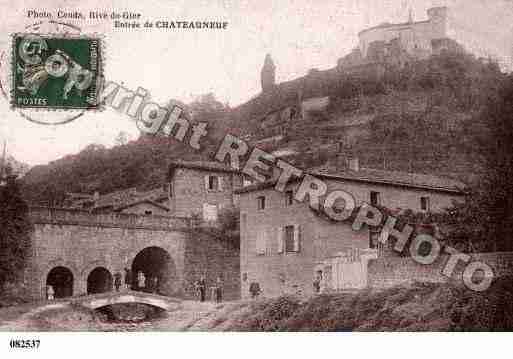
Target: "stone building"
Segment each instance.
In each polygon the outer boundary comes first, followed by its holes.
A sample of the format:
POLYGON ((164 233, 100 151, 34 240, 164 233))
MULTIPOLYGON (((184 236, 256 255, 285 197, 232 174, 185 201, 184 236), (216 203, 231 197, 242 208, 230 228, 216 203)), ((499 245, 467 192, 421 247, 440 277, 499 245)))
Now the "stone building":
POLYGON ((30 215, 35 228, 33 235, 33 249, 29 278, 33 296, 37 298, 44 297, 48 285, 53 286, 57 297, 98 293, 112 290, 114 273, 123 273, 126 267, 134 272, 141 271, 149 278, 158 278, 160 294, 189 298, 195 295, 194 282, 204 275, 209 286, 221 276, 226 299, 236 299, 240 293, 239 251, 230 244, 219 240, 208 229, 219 224, 218 220, 223 210, 236 210, 238 205, 234 191, 244 185, 243 175, 218 162, 198 161, 175 161, 170 164, 167 176, 160 187, 147 191, 138 191, 135 187, 102 195, 74 193, 69 194, 66 203, 69 208, 31 208, 30 215))
POLYGON ((241 174, 227 166, 213 161, 184 161, 178 160, 170 163, 167 177, 160 186, 149 191, 138 191, 135 187, 104 194, 102 195, 96 194, 69 193, 65 203, 67 208, 82 209, 87 209, 94 213, 124 213, 128 214, 193 217, 207 221, 216 221, 219 212, 225 209, 235 208, 237 204, 234 189, 242 187, 244 181, 241 174))
POLYGON ((358 34, 359 40, 359 50, 363 58, 367 57, 372 43, 378 42, 389 43, 393 41, 397 41, 400 48, 405 50, 409 54, 419 58, 423 58, 427 57, 433 53, 433 41, 447 38, 448 22, 448 9, 445 7, 434 7, 427 10, 428 20, 416 22, 411 18, 406 22, 397 24, 385 23, 369 28, 363 30, 358 34))
POLYGON ((234 190, 243 186, 243 176, 237 171, 219 162, 207 161, 175 161, 170 164, 167 182, 169 185, 169 194, 168 199, 162 203, 169 208, 171 213, 178 216, 195 217, 208 221, 216 221, 220 212, 223 210, 233 209, 237 207, 237 201, 234 190))
MULTIPOLYGON (((368 230, 353 231, 349 222, 332 222, 315 212, 307 204, 295 202, 294 197, 299 185, 297 181, 289 184, 284 193, 275 191, 273 182, 249 186, 236 191, 239 195, 241 223, 241 297, 250 296, 249 288, 252 283, 258 283, 264 296, 277 296, 289 293, 313 294, 313 279, 320 274, 323 288, 328 290, 352 289, 365 287, 367 278, 367 259, 378 257, 375 249, 376 237, 371 235, 368 230)), ((416 212, 437 212, 450 205, 462 195, 461 189, 463 184, 452 180, 425 175, 366 169, 361 169, 355 163, 352 169, 336 174, 319 171, 312 173, 327 184, 329 193, 338 188, 353 194, 358 206, 365 202, 397 210, 410 209, 416 212)))

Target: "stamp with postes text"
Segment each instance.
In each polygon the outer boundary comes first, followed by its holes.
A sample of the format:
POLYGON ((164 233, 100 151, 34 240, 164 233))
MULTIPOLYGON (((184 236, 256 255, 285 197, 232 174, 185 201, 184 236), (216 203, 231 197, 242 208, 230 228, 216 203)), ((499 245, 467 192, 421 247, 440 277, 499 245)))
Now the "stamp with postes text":
POLYGON ((13 36, 12 51, 12 74, 13 84, 11 92, 11 105, 16 108, 57 109, 71 109, 80 110, 97 109, 99 105, 98 96, 99 87, 98 80, 102 73, 102 55, 101 38, 92 36, 48 35, 19 33, 13 36))

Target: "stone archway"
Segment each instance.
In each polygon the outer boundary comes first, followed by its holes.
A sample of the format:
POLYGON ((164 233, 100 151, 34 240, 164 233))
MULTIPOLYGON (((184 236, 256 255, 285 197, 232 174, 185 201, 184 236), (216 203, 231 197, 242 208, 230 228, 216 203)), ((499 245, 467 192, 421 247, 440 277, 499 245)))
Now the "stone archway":
POLYGON ((113 279, 111 273, 104 267, 95 267, 89 274, 87 278, 87 294, 94 294, 108 292, 112 290, 113 284, 113 279))
POLYGON ((69 268, 61 266, 56 266, 51 269, 48 273, 46 279, 46 286, 52 286, 54 291, 54 298, 64 298, 73 296, 73 291, 74 277, 72 272, 69 268))
POLYGON ((175 264, 170 254, 164 248, 154 246, 147 247, 140 251, 135 257, 132 263, 132 287, 137 290, 142 290, 170 296, 175 293, 178 288, 176 270, 175 264), (143 272, 145 279, 145 286, 141 288, 138 282, 138 273, 143 272))

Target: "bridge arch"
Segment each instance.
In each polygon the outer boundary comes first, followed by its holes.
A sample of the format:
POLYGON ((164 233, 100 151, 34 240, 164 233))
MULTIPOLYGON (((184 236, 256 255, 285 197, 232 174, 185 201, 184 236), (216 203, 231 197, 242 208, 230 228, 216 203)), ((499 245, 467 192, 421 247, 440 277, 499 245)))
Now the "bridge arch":
POLYGON ((158 294, 170 296, 174 294, 179 288, 176 265, 170 253, 165 249, 159 246, 149 246, 139 251, 133 259, 131 268, 133 274, 132 287, 135 289, 153 292, 158 294), (139 272, 143 272, 145 279, 145 288, 139 288, 138 277, 139 272))
POLYGON ((87 285, 87 294, 94 294, 103 293, 107 292, 112 291, 113 285, 113 277, 111 273, 110 273, 108 269, 102 266, 99 266, 90 271, 87 277, 86 283, 87 285))
POLYGON ((64 298, 73 296, 73 292, 75 279, 72 270, 67 267, 63 266, 55 266, 49 270, 46 276, 46 286, 52 286, 54 291, 54 298, 64 298))

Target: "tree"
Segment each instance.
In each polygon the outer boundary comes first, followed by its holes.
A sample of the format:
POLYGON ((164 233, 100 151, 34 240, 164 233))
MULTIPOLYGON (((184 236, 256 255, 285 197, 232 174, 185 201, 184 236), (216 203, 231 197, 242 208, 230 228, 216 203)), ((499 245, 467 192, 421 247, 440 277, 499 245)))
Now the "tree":
POLYGON ((490 96, 486 106, 476 121, 475 126, 480 132, 474 135, 476 139, 475 146, 479 148, 485 170, 479 182, 471 190, 464 205, 456 207, 452 212, 453 222, 466 224, 457 226, 450 232, 450 240, 458 242, 470 239, 480 250, 497 251, 508 251, 513 250, 513 94, 513 75, 510 75, 502 84, 497 96, 490 96))
POLYGON ((229 107, 217 100, 213 93, 208 93, 196 97, 196 99, 188 105, 189 110, 192 112, 194 120, 198 122, 207 121, 221 117, 227 113, 229 109, 229 107))
POLYGON ((116 137, 114 141, 116 146, 120 146, 125 145, 129 142, 130 138, 129 134, 128 133, 124 131, 120 131, 116 137))
POLYGON ((22 198, 18 182, 16 176, 12 175, 12 170, 7 168, 4 180, 4 184, 0 186, 0 291, 6 283, 20 280, 30 254, 31 240, 30 234, 32 229, 31 223, 28 217, 28 206, 22 198))

